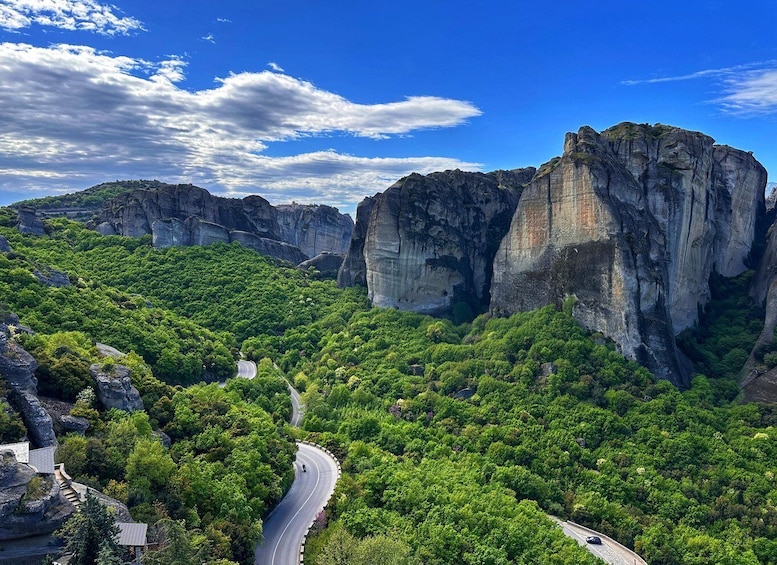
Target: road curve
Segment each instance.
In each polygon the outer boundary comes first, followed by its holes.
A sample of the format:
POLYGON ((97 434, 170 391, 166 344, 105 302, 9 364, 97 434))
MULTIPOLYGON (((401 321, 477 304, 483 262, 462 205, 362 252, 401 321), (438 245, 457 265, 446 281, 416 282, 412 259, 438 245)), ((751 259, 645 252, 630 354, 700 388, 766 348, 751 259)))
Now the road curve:
POLYGON ((287 381, 287 385, 290 391, 292 406, 292 415, 290 423, 293 427, 300 427, 301 425, 304 414, 304 406, 302 405, 298 391, 287 381))
POLYGON ((554 518, 562 528, 564 534, 576 540, 580 545, 585 547, 593 554, 597 557, 612 565, 647 565, 645 561, 638 555, 619 543, 605 535, 575 523, 562 521, 554 518), (590 544, 585 541, 585 538, 591 535, 598 536, 601 540, 602 544, 590 544))
POLYGON ((255 378, 257 373, 257 369, 256 364, 252 361, 239 360, 237 363, 237 377, 242 378, 251 379, 255 378))
POLYGON ((334 491, 338 476, 338 466, 336 460, 317 446, 298 442, 298 451, 295 463, 295 479, 291 488, 281 502, 271 513, 266 520, 263 527, 264 543, 255 550, 255 565, 297 565, 299 561, 301 544, 318 512, 322 510, 334 491), (302 471, 304 464, 306 471, 302 471))

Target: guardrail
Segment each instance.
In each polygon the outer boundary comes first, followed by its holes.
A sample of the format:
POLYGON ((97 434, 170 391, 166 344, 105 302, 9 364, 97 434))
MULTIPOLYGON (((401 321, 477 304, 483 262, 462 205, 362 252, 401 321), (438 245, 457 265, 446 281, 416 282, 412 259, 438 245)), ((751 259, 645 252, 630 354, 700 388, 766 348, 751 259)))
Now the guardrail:
MULTIPOLYGON (((299 565, 304 565, 304 557, 306 542, 312 528, 315 523, 316 516, 321 512, 325 512, 331 498, 331 494, 329 498, 318 513, 317 512, 307 529, 306 533, 303 537, 300 548, 298 562, 299 565)), ((342 474, 340 462, 329 450, 322 446, 305 440, 297 442, 307 445, 315 447, 326 453, 336 464, 337 468, 337 478, 334 485, 338 482, 342 474)))

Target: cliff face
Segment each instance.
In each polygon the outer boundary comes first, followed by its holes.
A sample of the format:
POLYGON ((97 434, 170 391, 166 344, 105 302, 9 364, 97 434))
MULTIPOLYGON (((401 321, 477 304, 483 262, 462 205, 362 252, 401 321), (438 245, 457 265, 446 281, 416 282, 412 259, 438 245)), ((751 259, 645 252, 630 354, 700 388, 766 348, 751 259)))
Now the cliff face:
POLYGON ((213 196, 206 190, 190 185, 164 185, 154 190, 135 190, 108 201, 100 213, 96 229, 104 234, 118 234, 136 238, 151 233, 155 247, 202 245, 211 243, 237 241, 262 253, 297 264, 320 252, 343 253, 348 242, 353 224, 349 216, 340 214, 336 209, 324 206, 290 205, 276 209, 260 196, 250 196, 240 200, 213 196))
POLYGON ((566 138, 564 155, 542 167, 523 193, 510 228, 495 258, 491 310, 507 313, 536 308, 572 297, 577 301, 572 313, 584 326, 615 339, 625 355, 637 360, 659 376, 682 386, 689 383, 673 337, 696 321, 698 307, 709 300, 708 279, 713 271, 729 277, 743 272, 755 233, 755 226, 764 209, 765 170, 750 154, 727 147, 715 146, 712 139, 702 134, 663 126, 622 124, 599 134, 587 126, 566 138))
POLYGON ((387 190, 360 205, 353 239, 339 276, 340 284, 366 284, 373 305, 435 314, 445 312, 458 303, 468 304, 475 312, 488 304, 492 260, 499 241, 506 231, 520 193, 521 186, 531 178, 535 169, 514 171, 502 171, 488 174, 448 171, 424 176, 413 174, 400 180, 387 190))
POLYGON ((322 253, 332 253, 340 255, 344 255, 348 248, 350 242, 354 224, 350 216, 340 214, 337 209, 327 206, 291 204, 276 206, 280 239, 298 247, 309 257, 314 257, 322 253))
POLYGON ((37 381, 33 374, 37 367, 37 363, 34 358, 11 339, 9 327, 4 323, 0 323, 0 374, 6 381, 10 390, 9 399, 20 414, 27 430, 30 438, 36 447, 57 446, 57 440, 54 433, 52 420, 49 414, 41 404, 37 396, 37 381))
POLYGON ((379 195, 368 197, 357 205, 356 221, 345 257, 338 273, 337 284, 343 287, 356 286, 367 286, 367 275, 364 249, 372 210, 379 195))

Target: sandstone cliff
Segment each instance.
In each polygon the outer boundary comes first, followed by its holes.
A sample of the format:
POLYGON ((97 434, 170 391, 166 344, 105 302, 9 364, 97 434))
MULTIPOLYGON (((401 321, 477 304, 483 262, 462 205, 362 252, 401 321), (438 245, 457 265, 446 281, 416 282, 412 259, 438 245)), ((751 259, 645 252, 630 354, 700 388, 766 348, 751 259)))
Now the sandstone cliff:
POLYGON ((413 174, 400 180, 384 192, 366 201, 359 207, 354 237, 339 275, 340 284, 367 284, 370 300, 375 306, 392 307, 432 314, 445 313, 458 303, 465 304, 473 311, 480 311, 488 304, 492 260, 498 244, 508 227, 522 187, 534 173, 534 168, 514 171, 500 171, 488 174, 448 171, 425 176, 413 174))
POLYGON ((764 211, 763 194, 767 173, 751 154, 716 144, 706 135, 665 126, 621 124, 599 134, 587 127, 567 136, 563 155, 542 167, 522 195, 509 231, 495 257, 491 307, 494 311, 508 313, 559 303, 572 296, 576 302, 573 313, 584 326, 613 338, 626 356, 636 359, 658 375, 682 386, 688 385, 687 372, 675 346, 674 335, 695 323, 699 306, 710 300, 708 281, 712 271, 730 277, 745 271, 758 220, 764 211))
POLYGON ((343 254, 349 240, 353 223, 349 216, 340 214, 334 207, 295 204, 276 208, 260 196, 250 196, 241 200, 214 196, 204 189, 189 185, 163 185, 153 190, 136 190, 122 194, 108 201, 99 214, 94 229, 106 235, 116 234, 133 237, 151 234, 156 247, 184 246, 236 241, 261 253, 297 264, 322 252, 343 254))

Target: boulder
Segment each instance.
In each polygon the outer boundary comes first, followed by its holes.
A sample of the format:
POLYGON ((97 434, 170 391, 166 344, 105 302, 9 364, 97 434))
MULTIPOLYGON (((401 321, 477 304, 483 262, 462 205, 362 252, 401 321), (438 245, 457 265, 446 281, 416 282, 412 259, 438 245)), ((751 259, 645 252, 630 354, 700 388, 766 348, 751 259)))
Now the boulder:
POLYGON ((97 396, 100 401, 107 410, 114 408, 125 411, 134 411, 143 410, 144 406, 138 391, 132 384, 130 378, 130 369, 120 364, 113 365, 110 370, 103 370, 100 365, 94 364, 90 366, 90 374, 95 384, 97 396))
POLYGON ((302 270, 306 270, 310 268, 316 269, 322 276, 332 278, 337 277, 338 272, 343 262, 343 255, 339 255, 334 253, 323 252, 308 260, 299 263, 297 267, 302 270))
POLYGON ((39 475, 29 466, 18 462, 11 451, 0 451, 0 541, 23 538, 52 532, 59 528, 75 510, 74 506, 60 494, 60 488, 53 475, 39 475), (28 493, 30 483, 35 477, 39 477, 40 485, 36 485, 31 493, 28 493))
POLYGON ((83 435, 89 426, 89 422, 86 418, 69 415, 62 415, 59 420, 62 427, 66 432, 75 432, 83 435))
POLYGON ((0 252, 7 253, 13 252, 12 251, 12 249, 8 241, 4 236, 0 235, 0 252))
POLYGON ((18 218, 16 226, 19 232, 23 234, 40 236, 45 235, 45 230, 41 220, 37 217, 35 209, 27 207, 20 207, 17 211, 18 218))
POLYGON ((33 273, 40 283, 52 287, 65 287, 70 286, 71 282, 67 273, 50 268, 46 268, 45 272, 37 269, 33 273))

